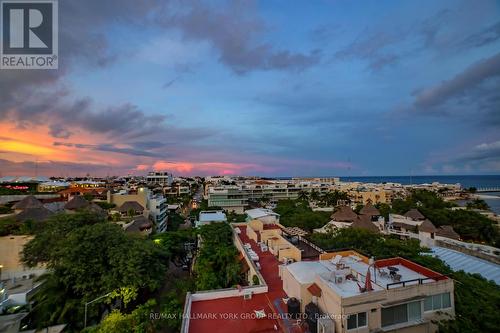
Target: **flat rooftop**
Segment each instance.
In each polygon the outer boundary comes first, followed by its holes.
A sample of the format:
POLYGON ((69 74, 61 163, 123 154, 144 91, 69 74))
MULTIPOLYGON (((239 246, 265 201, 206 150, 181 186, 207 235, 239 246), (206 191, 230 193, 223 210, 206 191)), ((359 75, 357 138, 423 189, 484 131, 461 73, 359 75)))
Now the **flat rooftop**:
POLYGON ((246 210, 245 212, 250 218, 255 219, 256 219, 267 216, 278 216, 279 218, 279 214, 278 214, 273 211, 269 209, 260 208, 256 208, 254 209, 246 210))
POLYGON ((199 213, 199 222, 223 222, 227 220, 225 213, 222 211, 203 211, 199 213))
POLYGON ((362 258, 362 256, 353 254, 347 254, 335 260, 335 256, 327 260, 297 262, 286 266, 286 269, 293 275, 296 280, 302 284, 308 284, 313 283, 318 275, 321 280, 337 294, 344 298, 356 296, 365 292, 360 288, 365 287, 366 277, 370 266, 370 279, 373 291, 378 291, 427 283, 431 283, 443 279, 447 278, 424 267, 402 258, 394 258, 375 261, 375 267, 369 265, 366 257, 362 258), (337 276, 342 276, 341 283, 336 278, 337 276), (397 273, 398 279, 393 278, 397 273))

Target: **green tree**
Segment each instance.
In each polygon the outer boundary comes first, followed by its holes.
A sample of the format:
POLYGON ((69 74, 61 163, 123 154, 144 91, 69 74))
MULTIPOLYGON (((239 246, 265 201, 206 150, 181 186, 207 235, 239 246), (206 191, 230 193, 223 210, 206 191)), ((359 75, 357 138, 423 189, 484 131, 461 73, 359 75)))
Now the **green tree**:
POLYGON ((324 226, 329 220, 330 213, 327 212, 313 211, 306 202, 297 200, 280 200, 275 210, 280 216, 280 223, 288 227, 292 227, 296 226, 308 231, 324 226))
POLYGON ((83 194, 83 198, 88 201, 89 201, 89 202, 93 200, 93 198, 94 198, 92 194, 88 193, 84 193, 86 194, 83 194))
POLYGON ((180 267, 189 264, 187 256, 187 250, 185 245, 188 243, 196 244, 196 235, 193 229, 187 229, 185 230, 171 231, 155 235, 153 238, 154 242, 159 246, 161 246, 170 260, 175 266, 180 267))
POLYGON ((119 310, 114 310, 104 318, 99 325, 89 328, 83 331, 85 333, 113 333, 117 332, 124 333, 142 333, 157 332, 155 322, 150 317, 150 313, 154 310, 154 306, 156 306, 156 301, 152 299, 140 306, 129 314, 120 312, 119 310))
POLYGON ((469 210, 470 209, 489 210, 490 208, 488 204, 483 200, 478 198, 477 198, 472 201, 467 203, 466 206, 469 210))
POLYGON ((304 191, 301 190, 298 194, 297 200, 304 201, 308 201, 309 197, 308 193, 304 191))
POLYGON ((359 214, 361 210, 364 206, 363 204, 357 204, 354 210, 354 213, 355 211, 358 215, 359 214))
POLYGON ((238 259, 238 251, 232 241, 232 229, 227 223, 214 223, 200 227, 200 234, 202 242, 201 248, 198 253, 198 255, 194 269, 196 276, 196 286, 198 290, 205 290, 225 288, 231 287, 241 282, 241 264, 238 259))
MULTIPOLYGON (((43 277, 45 282, 41 291, 35 295, 36 306, 33 312, 38 326, 60 323, 69 323, 73 328, 81 325, 83 304, 100 296, 113 291, 124 301, 128 301, 139 293, 150 292, 159 288, 166 271, 166 262, 168 258, 164 251, 150 240, 145 240, 137 236, 126 234, 120 226, 96 219, 92 225, 86 219, 92 216, 85 213, 60 215, 47 223, 47 229, 42 229, 26 246, 23 252, 23 260, 28 266, 44 263, 52 272, 43 277)), ((100 308, 98 303, 89 308, 89 318, 99 317, 100 308)))

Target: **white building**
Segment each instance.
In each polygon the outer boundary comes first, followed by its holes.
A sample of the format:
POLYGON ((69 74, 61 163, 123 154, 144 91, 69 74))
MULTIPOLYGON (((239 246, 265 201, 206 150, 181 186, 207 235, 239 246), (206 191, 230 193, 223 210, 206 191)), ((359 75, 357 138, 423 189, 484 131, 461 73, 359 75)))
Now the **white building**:
POLYGON ((227 222, 227 218, 224 212, 222 211, 201 211, 199 214, 199 218, 197 222, 196 223, 196 227, 197 227, 208 224, 215 223, 222 223, 227 222))
POLYGON ((164 186, 171 186, 173 181, 173 179, 172 175, 167 172, 149 172, 147 176, 146 177, 146 182, 150 184, 156 184, 164 186))
POLYGON ((246 217, 247 222, 253 220, 259 220, 267 224, 275 224, 279 223, 279 221, 280 215, 269 209, 260 208, 256 208, 254 209, 246 210, 245 213, 247 215, 247 219, 246 217))
POLYGON ((168 213, 166 198, 161 194, 153 194, 148 188, 140 188, 136 191, 132 192, 122 191, 118 193, 114 193, 108 192, 108 203, 114 203, 118 207, 129 201, 134 201, 140 204, 144 209, 144 215, 154 222, 156 227, 157 232, 163 232, 167 230, 167 211, 168 213))

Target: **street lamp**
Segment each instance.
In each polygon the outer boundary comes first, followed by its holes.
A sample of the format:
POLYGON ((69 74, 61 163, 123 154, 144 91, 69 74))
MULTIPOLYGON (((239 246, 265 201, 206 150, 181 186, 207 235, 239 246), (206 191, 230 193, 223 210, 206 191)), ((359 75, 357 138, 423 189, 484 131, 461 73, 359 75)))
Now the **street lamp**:
POLYGON ((85 313, 84 324, 84 328, 88 327, 87 326, 87 307, 88 305, 93 303, 97 301, 110 295, 112 293, 110 292, 97 298, 89 302, 85 303, 85 313))

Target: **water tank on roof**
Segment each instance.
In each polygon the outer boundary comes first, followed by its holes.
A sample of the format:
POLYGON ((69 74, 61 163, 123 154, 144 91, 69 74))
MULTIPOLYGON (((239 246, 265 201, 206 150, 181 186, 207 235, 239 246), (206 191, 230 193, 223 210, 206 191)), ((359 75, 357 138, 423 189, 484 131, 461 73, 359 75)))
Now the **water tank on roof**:
POLYGON ((287 303, 288 313, 292 319, 298 319, 300 314, 300 301, 297 299, 293 297, 289 299, 287 303))

